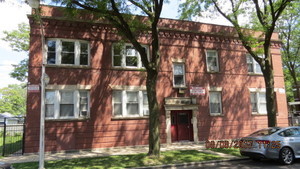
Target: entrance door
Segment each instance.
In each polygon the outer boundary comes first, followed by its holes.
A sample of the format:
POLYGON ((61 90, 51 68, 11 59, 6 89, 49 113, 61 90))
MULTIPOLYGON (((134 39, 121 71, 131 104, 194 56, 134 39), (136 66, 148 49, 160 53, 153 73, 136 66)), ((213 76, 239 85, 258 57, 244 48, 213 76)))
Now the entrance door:
POLYGON ((192 115, 192 111, 182 110, 178 111, 171 111, 171 128, 172 142, 177 141, 193 141, 193 128, 191 122, 192 115))

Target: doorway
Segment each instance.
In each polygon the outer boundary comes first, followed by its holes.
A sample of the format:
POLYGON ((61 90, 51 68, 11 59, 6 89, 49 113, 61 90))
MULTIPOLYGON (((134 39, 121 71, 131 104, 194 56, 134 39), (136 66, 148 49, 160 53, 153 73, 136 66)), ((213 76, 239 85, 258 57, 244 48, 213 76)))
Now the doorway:
POLYGON ((191 122, 192 116, 192 111, 190 110, 176 110, 172 111, 171 112, 171 138, 172 142, 183 141, 193 141, 193 126, 191 122))

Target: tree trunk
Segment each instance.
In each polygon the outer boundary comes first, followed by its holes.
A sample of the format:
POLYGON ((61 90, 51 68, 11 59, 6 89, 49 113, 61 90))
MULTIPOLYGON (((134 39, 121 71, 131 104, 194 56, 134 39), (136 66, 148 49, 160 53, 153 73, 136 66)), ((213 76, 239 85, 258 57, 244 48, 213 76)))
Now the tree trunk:
POLYGON ((147 70, 147 80, 146 84, 147 88, 147 92, 149 108, 149 113, 150 111, 149 118, 149 150, 148 155, 151 156, 159 156, 160 154, 160 124, 159 119, 160 113, 156 95, 156 85, 158 74, 157 70, 147 70))
POLYGON ((265 81, 266 91, 267 110, 268 122, 268 127, 273 127, 277 126, 276 113, 276 100, 274 88, 274 80, 273 69, 270 63, 268 62, 266 62, 265 71, 263 72, 265 81))

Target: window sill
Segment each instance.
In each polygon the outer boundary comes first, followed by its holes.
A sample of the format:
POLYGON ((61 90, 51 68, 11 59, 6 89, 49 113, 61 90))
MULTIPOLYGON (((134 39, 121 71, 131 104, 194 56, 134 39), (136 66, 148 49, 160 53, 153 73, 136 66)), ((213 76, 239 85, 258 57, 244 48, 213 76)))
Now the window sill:
POLYGON ((253 76, 263 76, 263 74, 261 73, 254 73, 248 72, 248 75, 253 76))
POLYGON ((173 86, 174 89, 187 89, 187 86, 173 86))
POLYGON ((266 114, 255 113, 253 113, 250 115, 257 116, 267 116, 267 112, 266 114))
POLYGON ((219 71, 207 71, 207 73, 214 74, 219 74, 221 72, 219 71))
POLYGON ((91 119, 88 117, 86 118, 72 118, 58 119, 45 119, 45 121, 85 121, 91 119))
POLYGON ((144 68, 130 67, 112 67, 112 70, 119 70, 124 71, 122 70, 135 71, 143 71, 143 72, 147 70, 144 68))
POLYGON ((216 117, 220 116, 223 117, 225 115, 223 114, 210 114, 210 116, 216 117))
POLYGON ((138 117, 112 117, 112 120, 134 120, 145 119, 149 119, 149 116, 140 116, 138 117))
POLYGON ((75 68, 86 69, 90 69, 91 67, 92 66, 86 65, 62 65, 52 64, 54 65, 50 64, 46 64, 45 66, 47 67, 62 68, 75 68))

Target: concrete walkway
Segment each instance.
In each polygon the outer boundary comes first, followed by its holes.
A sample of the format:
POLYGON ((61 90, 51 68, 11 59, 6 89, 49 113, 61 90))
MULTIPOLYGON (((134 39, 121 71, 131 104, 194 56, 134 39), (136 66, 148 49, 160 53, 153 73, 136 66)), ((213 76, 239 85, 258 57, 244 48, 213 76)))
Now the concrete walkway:
MULTIPOLYGON (((48 161, 66 159, 82 158, 97 157, 101 156, 122 155, 144 153, 148 152, 148 146, 135 146, 133 147, 123 147, 109 148, 105 148, 89 151, 80 151, 64 153, 46 153, 45 156, 45 160, 48 161)), ((176 150, 198 150, 198 151, 210 153, 219 155, 224 157, 228 159, 239 159, 241 158, 230 155, 211 151, 206 149, 204 144, 202 143, 197 144, 187 142, 189 143, 176 143, 169 145, 161 145, 161 151, 176 150)), ((5 157, 0 159, 1 162, 12 163, 17 163, 32 162, 39 161, 39 155, 37 154, 26 154, 22 156, 17 156, 5 157)))

